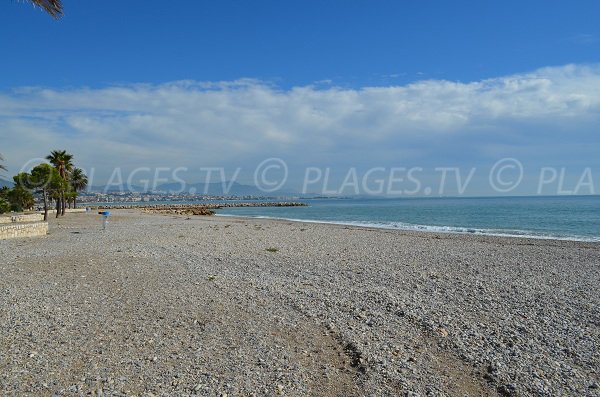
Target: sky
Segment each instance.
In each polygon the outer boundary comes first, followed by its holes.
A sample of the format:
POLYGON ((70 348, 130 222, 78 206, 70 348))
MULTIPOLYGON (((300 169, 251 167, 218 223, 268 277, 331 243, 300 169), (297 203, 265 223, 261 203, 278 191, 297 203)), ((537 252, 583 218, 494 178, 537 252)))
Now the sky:
POLYGON ((600 189, 600 27, 596 18, 600 11, 598 1, 480 1, 367 1, 181 1, 169 3, 150 0, 88 2, 64 0, 65 16, 57 21, 23 1, 6 1, 0 14, 0 140, 0 150, 9 176, 27 168, 54 149, 67 149, 96 183, 166 177, 194 182, 220 177, 267 186, 285 178, 282 186, 296 191, 369 193, 385 179, 384 194, 451 195, 597 193, 600 189))

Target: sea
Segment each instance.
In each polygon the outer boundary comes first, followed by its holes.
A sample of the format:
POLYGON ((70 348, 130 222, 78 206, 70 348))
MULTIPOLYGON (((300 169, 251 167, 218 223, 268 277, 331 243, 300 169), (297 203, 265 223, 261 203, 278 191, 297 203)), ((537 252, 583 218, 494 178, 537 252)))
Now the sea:
POLYGON ((594 242, 600 242, 600 196, 495 197, 427 198, 330 198, 297 200, 309 204, 304 207, 262 207, 224 208, 217 211, 217 216, 237 216, 280 219, 339 224, 377 228, 417 231, 521 237, 544 239, 555 239, 594 242))

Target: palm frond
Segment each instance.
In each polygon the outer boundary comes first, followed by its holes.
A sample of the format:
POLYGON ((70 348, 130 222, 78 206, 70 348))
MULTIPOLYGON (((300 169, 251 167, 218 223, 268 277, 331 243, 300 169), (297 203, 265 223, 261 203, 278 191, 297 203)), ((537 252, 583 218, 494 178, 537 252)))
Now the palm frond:
POLYGON ((53 150, 50 155, 46 156, 46 159, 56 168, 60 175, 64 180, 68 180, 69 174, 73 168, 73 161, 72 163, 73 156, 64 150, 53 150))
POLYGON ((88 182, 88 179, 83 170, 80 168, 75 167, 72 172, 70 177, 70 181, 69 181, 71 185, 75 191, 80 191, 84 190, 87 186, 88 182))
POLYGON ((31 3, 41 8, 54 18, 58 19, 63 16, 63 8, 61 0, 31 0, 31 3))

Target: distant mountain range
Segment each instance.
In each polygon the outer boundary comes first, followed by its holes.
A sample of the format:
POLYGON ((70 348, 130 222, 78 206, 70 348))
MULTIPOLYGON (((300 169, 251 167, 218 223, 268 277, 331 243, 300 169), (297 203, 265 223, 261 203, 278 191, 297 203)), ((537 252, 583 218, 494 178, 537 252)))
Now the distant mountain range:
POLYGON ((228 181, 229 182, 199 183, 186 184, 183 186, 180 182, 160 184, 154 189, 136 185, 125 186, 113 185, 96 185, 89 188, 89 192, 100 193, 113 193, 124 192, 147 193, 185 193, 218 196, 298 196, 298 193, 290 190, 279 190, 272 192, 264 192, 255 186, 242 184, 228 181))
MULTIPOLYGON (((123 186, 115 185, 93 185, 88 187, 85 191, 87 193, 103 193, 108 194, 113 193, 172 193, 193 194, 213 196, 243 196, 266 197, 299 197, 310 198, 321 197, 320 193, 314 193, 302 194, 296 191, 288 189, 277 190, 272 192, 265 192, 253 185, 239 184, 241 183, 226 181, 228 182, 200 183, 186 184, 184 187, 180 182, 160 184, 154 189, 138 185, 123 186)), ((12 181, 0 178, 0 188, 6 186, 11 188, 15 185, 12 181)))
MULTIPOLYGON (((280 190, 273 192, 264 192, 255 186, 242 184, 235 182, 216 182, 207 184, 201 183, 187 184, 183 186, 179 183, 167 183, 158 185, 155 189, 147 189, 143 186, 135 185, 126 186, 112 185, 96 185, 88 187, 87 192, 98 193, 117 193, 121 192, 150 193, 184 193, 217 196, 298 196, 298 193, 290 190, 280 190)), ((6 186, 10 188, 14 186, 13 182, 0 177, 0 188, 6 186)))

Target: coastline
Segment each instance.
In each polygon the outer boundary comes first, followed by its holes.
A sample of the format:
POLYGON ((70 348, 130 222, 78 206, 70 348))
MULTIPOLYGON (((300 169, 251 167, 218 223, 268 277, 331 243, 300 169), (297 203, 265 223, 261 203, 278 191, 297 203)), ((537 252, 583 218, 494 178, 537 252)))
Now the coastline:
POLYGON ((3 299, 0 303, 0 392, 10 395, 83 395, 87 393, 134 395, 272 395, 357 396, 428 395, 441 396, 600 395, 600 352, 596 349, 600 333, 600 298, 595 289, 600 283, 600 247, 596 243, 396 230, 230 216, 207 217, 148 214, 133 210, 115 210, 106 231, 100 230, 100 218, 94 214, 73 214, 50 222, 51 235, 39 238, 0 241, 3 299))
MULTIPOLYGON (((274 202, 230 202, 224 205, 213 203, 173 203, 165 202, 150 205, 144 204, 135 207, 146 208, 150 211, 195 215, 214 213, 223 216, 227 215, 310 222, 340 224, 363 227, 373 227, 383 229, 498 236, 589 242, 600 242, 600 231, 597 226, 600 221, 597 214, 590 208, 597 208, 600 202, 587 196, 567 197, 510 197, 508 201, 501 197, 436 198, 392 199, 324 200, 293 202, 280 201, 274 202), (266 208, 299 206, 308 207, 303 209, 266 208), (579 210, 573 211, 574 204, 579 205, 579 210), (495 210, 489 211, 492 203, 495 210), (228 207, 247 207, 237 209, 228 207), (575 204, 570 200, 578 200, 575 204), (250 207, 266 207, 254 209, 250 207)), ((117 205, 112 208, 133 208, 133 205, 117 205)))
MULTIPOLYGON (((229 214, 224 214, 214 213, 215 217, 263 220, 287 222, 291 222, 349 227, 360 229, 382 230, 393 231, 410 234, 415 233, 417 234, 422 233, 440 236, 448 235, 455 236, 489 237, 494 238, 521 239, 537 241, 538 240, 545 241, 568 242, 592 244, 596 244, 600 243, 600 238, 570 237, 550 236, 526 234, 516 234, 504 233, 480 232, 481 228, 474 232, 470 231, 461 231, 451 230, 458 228, 452 227, 442 227, 422 225, 412 225, 416 228, 404 228, 378 225, 374 223, 365 222, 364 224, 357 222, 314 220, 291 218, 284 218, 264 216, 248 216, 229 214)), ((474 229, 472 228, 460 228, 463 229, 474 229)))

